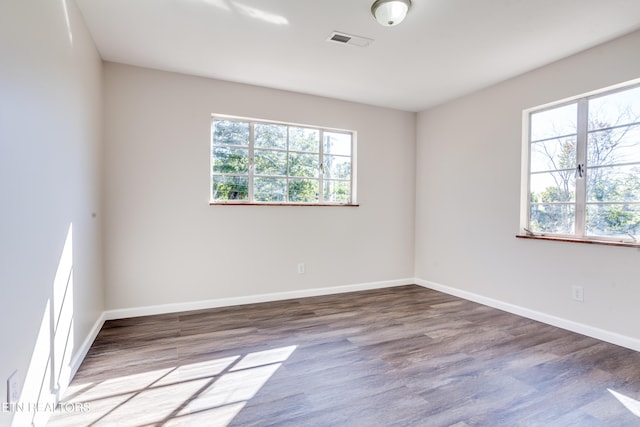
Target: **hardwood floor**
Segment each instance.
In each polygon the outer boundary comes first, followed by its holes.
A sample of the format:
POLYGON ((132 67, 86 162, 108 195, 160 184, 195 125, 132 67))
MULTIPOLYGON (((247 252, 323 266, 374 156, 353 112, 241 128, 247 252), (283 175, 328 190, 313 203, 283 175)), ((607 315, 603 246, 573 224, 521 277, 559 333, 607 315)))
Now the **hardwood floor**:
POLYGON ((49 426, 405 426, 640 426, 640 353, 417 286, 402 287, 199 311, 110 321, 103 327, 63 400, 70 409, 73 402, 84 403, 87 411, 72 411, 52 417, 49 426))

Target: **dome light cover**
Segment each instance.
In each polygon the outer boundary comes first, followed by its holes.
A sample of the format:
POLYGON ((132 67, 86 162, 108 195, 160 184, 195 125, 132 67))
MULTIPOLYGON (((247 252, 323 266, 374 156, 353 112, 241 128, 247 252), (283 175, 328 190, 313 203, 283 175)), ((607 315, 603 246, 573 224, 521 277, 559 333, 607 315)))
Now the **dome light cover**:
POLYGON ((376 20, 383 26, 394 26, 399 24, 404 20, 411 5, 411 0, 376 0, 371 7, 371 11, 376 20))

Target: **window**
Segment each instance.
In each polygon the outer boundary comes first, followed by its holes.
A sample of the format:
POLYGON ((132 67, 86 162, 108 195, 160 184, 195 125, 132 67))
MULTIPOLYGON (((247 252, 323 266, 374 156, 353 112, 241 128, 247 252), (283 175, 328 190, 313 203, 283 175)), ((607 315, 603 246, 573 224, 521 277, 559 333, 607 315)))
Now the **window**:
POLYGON ((212 122, 211 159, 211 202, 215 204, 301 204, 324 205, 355 205, 354 176, 354 133, 320 128, 221 116, 213 116, 212 122))
POLYGON ((522 167, 527 167, 526 200, 526 213, 523 217, 525 230, 530 233, 590 240, 611 240, 637 243, 640 232, 640 86, 636 84, 583 97, 549 107, 525 111, 525 124, 528 130, 526 143, 528 156, 522 167))

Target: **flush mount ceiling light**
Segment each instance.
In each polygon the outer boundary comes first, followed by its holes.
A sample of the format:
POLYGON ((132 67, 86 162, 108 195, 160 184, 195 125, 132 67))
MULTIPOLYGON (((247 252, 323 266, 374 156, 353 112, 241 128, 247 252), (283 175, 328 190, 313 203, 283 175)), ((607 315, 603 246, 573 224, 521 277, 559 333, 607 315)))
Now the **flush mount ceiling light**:
POLYGON ((376 20, 383 26, 394 26, 399 24, 404 20, 411 5, 411 0, 376 0, 371 7, 371 11, 376 20))

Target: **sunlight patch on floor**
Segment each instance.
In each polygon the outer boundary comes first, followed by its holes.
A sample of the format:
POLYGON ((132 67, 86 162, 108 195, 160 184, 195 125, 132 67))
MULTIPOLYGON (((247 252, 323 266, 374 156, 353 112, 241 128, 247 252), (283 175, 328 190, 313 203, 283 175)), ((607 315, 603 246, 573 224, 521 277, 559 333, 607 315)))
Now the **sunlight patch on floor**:
POLYGON ((192 423, 206 420, 206 425, 223 427, 228 425, 245 406, 260 390, 295 350, 295 345, 217 359, 169 368, 115 377, 101 382, 73 385, 69 390, 67 403, 84 403, 91 409, 86 413, 71 413, 60 415, 52 420, 51 426, 100 425, 120 425, 141 426, 146 425, 169 426, 183 422, 192 423))
POLYGON ((638 417, 640 417, 640 401, 627 396, 610 389, 607 390, 621 403, 633 414, 638 417))

